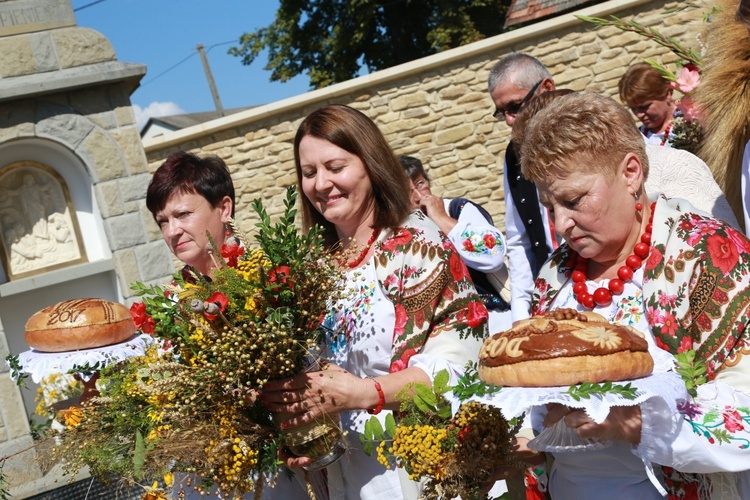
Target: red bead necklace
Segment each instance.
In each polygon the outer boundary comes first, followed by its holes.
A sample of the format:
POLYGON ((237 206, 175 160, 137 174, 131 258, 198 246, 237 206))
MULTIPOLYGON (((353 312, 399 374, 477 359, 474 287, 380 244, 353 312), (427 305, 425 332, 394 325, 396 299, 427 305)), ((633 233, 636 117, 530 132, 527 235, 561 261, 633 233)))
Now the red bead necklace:
POLYGON ((620 295, 624 290, 624 284, 631 281, 635 271, 641 267, 644 259, 648 256, 650 250, 652 226, 655 205, 655 201, 651 206, 651 215, 639 242, 633 247, 633 254, 626 259, 625 265, 620 267, 617 272, 618 277, 610 280, 607 288, 599 287, 592 294, 588 292, 587 280, 588 258, 582 258, 574 253, 574 270, 571 275, 574 293, 579 304, 589 309, 593 309, 596 305, 604 307, 609 306, 612 302, 613 295, 620 295))
POLYGON ((347 262, 347 266, 350 268, 355 268, 360 265, 365 258, 371 247, 381 232, 381 228, 375 228, 372 233, 367 243, 363 249, 358 257, 353 261, 347 262))

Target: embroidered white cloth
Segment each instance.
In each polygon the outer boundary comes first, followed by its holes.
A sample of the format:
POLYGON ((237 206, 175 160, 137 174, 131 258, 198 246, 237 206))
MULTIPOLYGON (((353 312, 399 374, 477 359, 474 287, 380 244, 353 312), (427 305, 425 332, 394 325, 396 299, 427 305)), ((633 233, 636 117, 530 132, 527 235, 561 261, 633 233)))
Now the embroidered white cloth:
MULTIPOLYGON (((128 358, 143 355, 147 347, 154 343, 154 338, 147 334, 137 334, 126 341, 112 345, 89 349, 54 353, 38 351, 33 349, 19 354, 18 359, 23 372, 30 375, 34 383, 39 383, 46 377, 55 373, 66 373, 72 368, 85 366, 102 368, 109 364, 118 362, 128 358)), ((89 381, 93 374, 83 374, 79 376, 85 381, 89 381)))

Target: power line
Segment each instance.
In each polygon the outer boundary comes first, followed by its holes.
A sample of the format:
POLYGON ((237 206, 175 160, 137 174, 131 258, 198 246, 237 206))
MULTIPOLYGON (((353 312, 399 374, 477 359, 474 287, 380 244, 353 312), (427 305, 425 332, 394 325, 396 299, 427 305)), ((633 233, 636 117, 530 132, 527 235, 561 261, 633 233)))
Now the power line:
MULTIPOLYGON (((194 56, 199 52, 195 51, 177 63, 145 82, 141 84, 141 88, 142 87, 165 75, 167 73, 173 70, 194 56)), ((232 41, 223 42, 212 45, 206 49, 206 53, 212 49, 218 46, 225 45, 232 43, 237 43, 237 40, 230 40, 232 41)), ((107 1, 105 0, 97 0, 100 1, 107 1)))
POLYGON ((89 7, 103 2, 107 0, 97 0, 95 1, 90 3, 74 9, 74 12, 76 12, 84 9, 89 7))
POLYGON ((192 53, 183 59, 166 70, 157 75, 149 80, 140 85, 141 87, 145 86, 171 71, 188 60, 196 55, 197 51, 192 53))

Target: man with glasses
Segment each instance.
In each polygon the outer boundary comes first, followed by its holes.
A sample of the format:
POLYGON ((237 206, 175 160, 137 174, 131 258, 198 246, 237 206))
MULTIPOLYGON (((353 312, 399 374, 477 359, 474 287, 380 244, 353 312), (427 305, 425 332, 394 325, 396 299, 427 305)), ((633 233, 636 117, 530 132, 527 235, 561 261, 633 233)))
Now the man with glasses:
MULTIPOLYGON (((504 190, 506 209, 506 238, 511 286, 511 317, 514 322, 529 317, 534 281, 540 268, 557 244, 557 240, 547 210, 540 204, 535 185, 521 176, 520 161, 511 141, 506 150, 504 172, 504 190)), ((488 81, 489 93, 495 106, 494 117, 512 127, 517 114, 525 104, 535 96, 556 89, 551 75, 544 65, 534 57, 520 53, 512 53, 496 63, 490 73, 488 81)))

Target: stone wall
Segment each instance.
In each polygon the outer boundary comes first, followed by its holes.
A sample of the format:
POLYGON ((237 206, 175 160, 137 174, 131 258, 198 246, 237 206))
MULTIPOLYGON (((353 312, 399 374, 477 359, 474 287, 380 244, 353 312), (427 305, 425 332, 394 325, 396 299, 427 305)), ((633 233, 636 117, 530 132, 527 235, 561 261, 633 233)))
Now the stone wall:
MULTIPOLYGON (((300 121, 311 111, 328 103, 348 104, 364 112, 378 124, 397 153, 417 156, 424 162, 433 181, 433 192, 448 197, 465 196, 483 204, 492 215, 498 227, 504 227, 503 158, 511 129, 491 117, 494 108, 487 91, 487 79, 490 69, 497 60, 513 51, 528 53, 540 59, 550 70, 558 86, 617 95, 617 82, 629 65, 644 58, 653 58, 669 64, 677 58, 655 42, 612 28, 593 31, 591 25, 566 14, 557 18, 340 84, 152 139, 144 143, 151 172, 172 152, 181 148, 200 154, 216 154, 225 160, 231 169, 238 193, 238 220, 245 231, 252 230, 254 218, 249 209, 250 200, 260 197, 264 200, 271 214, 280 212, 285 187, 295 182, 293 159, 293 136, 300 121)), ((622 0, 607 2, 575 12, 596 17, 617 16, 638 21, 699 50, 695 37, 704 28, 701 9, 692 8, 666 15, 661 12, 683 3, 663 0, 622 0)))

